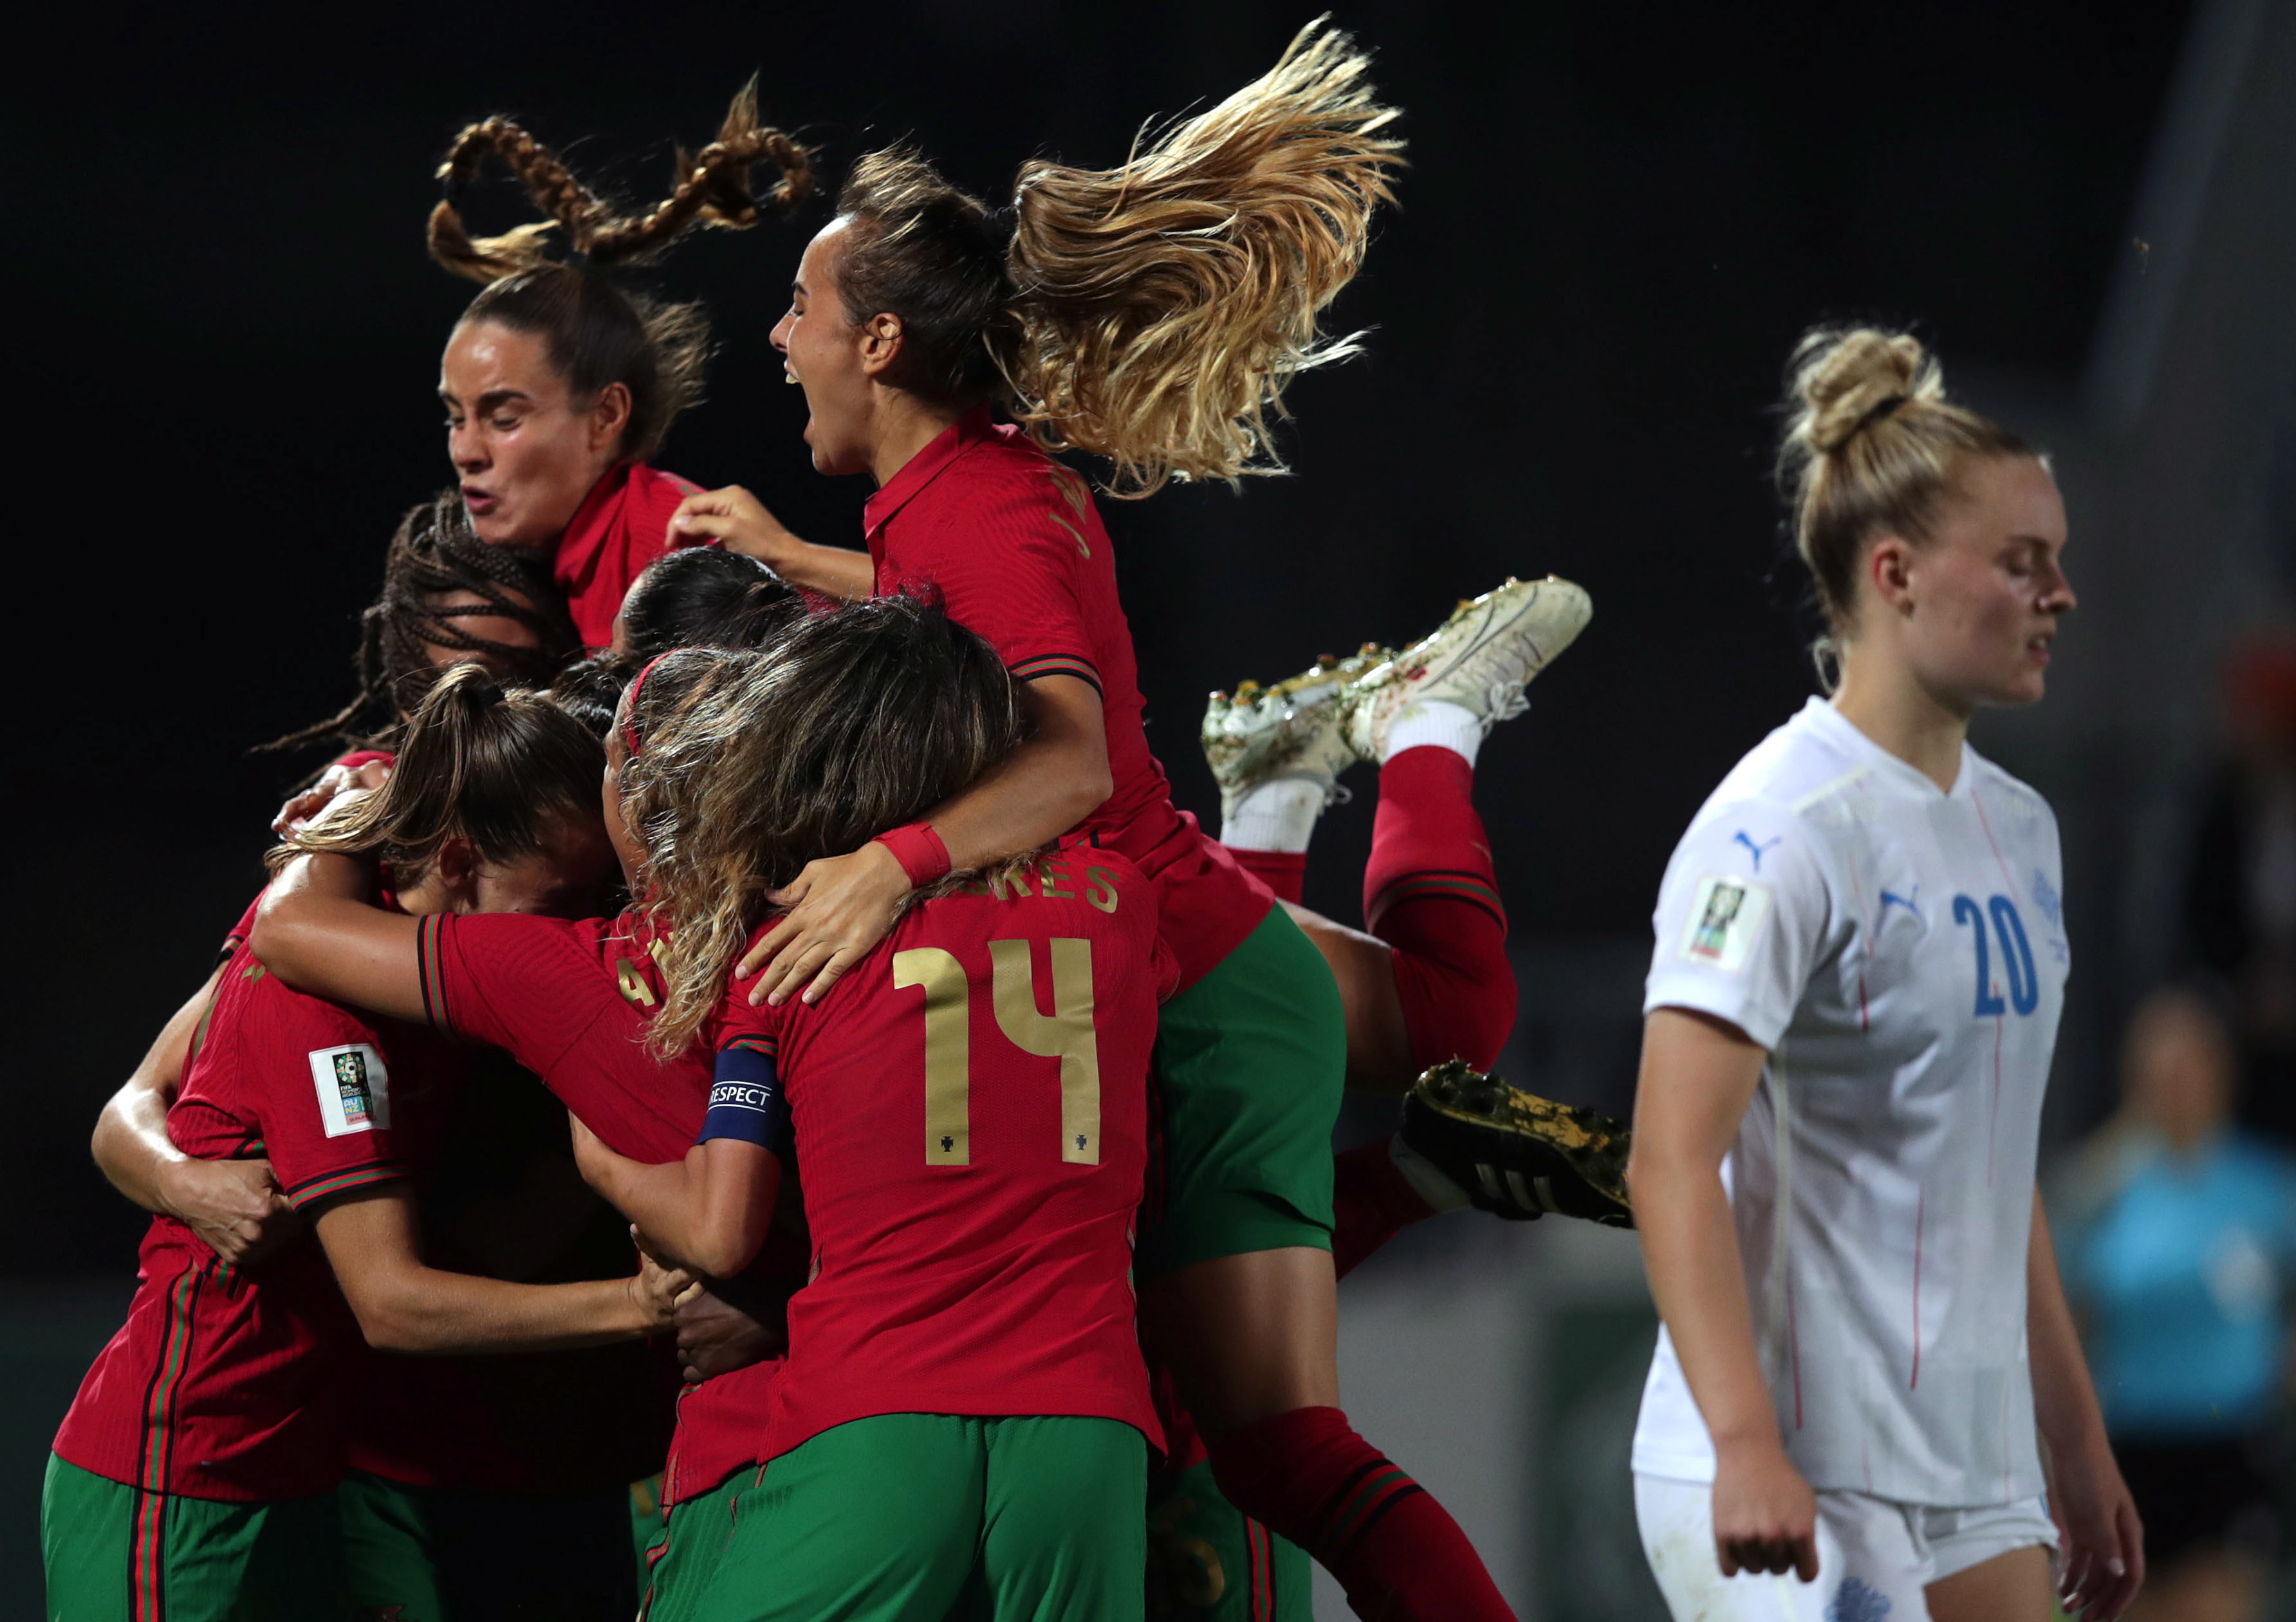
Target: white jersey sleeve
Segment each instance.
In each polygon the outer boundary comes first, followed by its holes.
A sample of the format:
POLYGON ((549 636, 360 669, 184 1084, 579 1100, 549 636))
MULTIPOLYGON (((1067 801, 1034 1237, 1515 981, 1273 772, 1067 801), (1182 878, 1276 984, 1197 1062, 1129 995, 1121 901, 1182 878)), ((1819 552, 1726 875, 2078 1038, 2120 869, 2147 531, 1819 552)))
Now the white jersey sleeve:
POLYGON ((1838 946, 1835 899, 1824 846, 1793 809, 1773 802, 1751 800, 1708 807, 1679 844, 1666 871, 1654 916, 1654 953, 1646 985, 1644 1012, 1666 1006, 1693 1009, 1726 1021, 1766 1050, 1775 1048, 1818 964, 1838 946))

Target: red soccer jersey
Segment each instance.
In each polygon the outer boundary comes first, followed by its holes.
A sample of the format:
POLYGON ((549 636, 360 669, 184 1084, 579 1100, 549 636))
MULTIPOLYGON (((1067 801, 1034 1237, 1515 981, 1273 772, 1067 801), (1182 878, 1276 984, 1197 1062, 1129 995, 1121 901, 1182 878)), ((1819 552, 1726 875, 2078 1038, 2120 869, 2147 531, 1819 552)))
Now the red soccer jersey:
POLYGON ((988 640, 1020 679, 1064 674, 1091 682, 1101 694, 1113 788, 1109 798, 1083 826, 1097 844, 1123 853, 1158 885, 1164 935, 1176 957, 1181 989, 1201 978, 1258 926, 1273 903, 1272 893, 1171 803, 1168 781, 1146 743, 1133 643, 1119 600, 1111 545, 1085 482, 1010 425, 994 425, 985 405, 968 415, 919 451, 867 504, 864 518, 881 596, 914 583, 938 589, 953 617, 988 640))
MULTIPOLYGON (((364 1367, 365 1342, 312 1234, 248 1270, 229 1268, 181 1222, 155 1216, 142 1247, 139 1284, 126 1325, 96 1358, 56 1438, 55 1453, 79 1468, 145 1490, 234 1502, 278 1501, 327 1491, 345 1464, 344 1403, 356 1401, 364 1367)), ((290 989, 266 973, 245 948, 245 918, 232 940, 223 977, 167 1124, 170 1138, 185 1155, 213 1159, 267 1157, 290 1203, 299 1208, 353 1189, 404 1176, 459 1068, 452 1050, 422 1029, 373 1021, 290 989)))
POLYGON ((624 462, 609 470, 587 495, 557 544, 553 568, 554 579, 564 593, 570 617, 586 646, 594 651, 611 645, 614 620, 631 585, 647 565, 671 548, 667 524, 682 501, 699 491, 694 484, 641 463, 624 462))
MULTIPOLYGON (((423 920, 418 938, 426 1010, 439 1027, 504 1049, 543 1083, 615 1153, 653 1165, 681 1160, 699 1137, 708 1104, 711 1071, 702 1049, 657 1064, 642 1046, 647 1023, 664 993, 650 944, 633 916, 571 922, 524 915, 436 916, 423 920)), ((681 1400, 663 1499, 671 1504, 714 1487, 736 1470, 758 1462, 769 1390, 781 1363, 777 1360, 733 1371, 687 1389, 681 1400)), ((791 1199, 783 1203, 794 1220, 777 1229, 749 1274, 764 1288, 785 1293, 804 1282, 807 1254, 803 1223, 791 1199)))
POLYGON ((836 1425, 887 1412, 1103 1417, 1134 1425, 1155 1445, 1160 1438, 1135 1327, 1130 1240, 1146 1162, 1146 1079, 1160 996, 1171 987, 1172 965, 1158 937, 1153 889, 1127 860, 1079 846, 1049 857, 997 895, 979 886, 915 907, 821 1004, 751 1008, 742 984, 730 986, 718 1019, 719 1087, 707 1135, 755 1136, 738 1119, 778 1086, 794 1123, 814 1250, 814 1279, 791 1300, 789 1360, 773 1389, 767 1459, 836 1425))

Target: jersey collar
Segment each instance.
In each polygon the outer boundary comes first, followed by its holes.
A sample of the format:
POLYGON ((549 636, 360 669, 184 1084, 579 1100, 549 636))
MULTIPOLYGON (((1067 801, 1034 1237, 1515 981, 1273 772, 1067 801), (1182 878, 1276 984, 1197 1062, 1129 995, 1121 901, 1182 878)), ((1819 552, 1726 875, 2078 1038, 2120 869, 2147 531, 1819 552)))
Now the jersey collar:
POLYGON ((628 459, 614 464, 598 479, 569 522, 557 544, 557 555, 562 561, 556 571, 561 580, 567 579, 571 563, 596 550, 627 488, 636 463, 628 459))
POLYGON ((1964 738, 1959 766, 1951 791, 1940 790, 1935 781, 1919 769, 1877 744, 1825 699, 1814 696, 1808 700, 1799 720, 1829 737, 1859 761, 1867 763, 1924 799, 1968 800, 1972 791, 1974 753, 1964 738))
POLYGON ((903 507, 953 463, 994 433, 990 405, 984 403, 971 409, 915 454, 864 506, 865 537, 873 548, 886 524, 903 507))

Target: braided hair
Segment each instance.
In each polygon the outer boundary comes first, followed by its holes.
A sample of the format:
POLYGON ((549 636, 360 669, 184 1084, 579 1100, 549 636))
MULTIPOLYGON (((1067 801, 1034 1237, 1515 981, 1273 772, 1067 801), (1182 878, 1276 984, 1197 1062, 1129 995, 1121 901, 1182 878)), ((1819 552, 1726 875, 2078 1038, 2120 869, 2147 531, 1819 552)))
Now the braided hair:
POLYGON ((463 323, 487 321, 543 336, 553 364, 577 396, 591 396, 619 381, 631 395, 631 412, 620 454, 643 460, 656 452, 676 416, 698 401, 709 343, 708 323, 697 305, 660 303, 619 287, 603 273, 611 267, 647 262, 693 226, 747 229, 768 212, 785 213, 813 193, 809 152, 785 133, 758 122, 754 78, 735 98, 716 139, 694 154, 677 149, 676 186, 667 198, 638 214, 619 215, 578 179, 555 153, 508 118, 493 117, 468 126, 457 136, 438 173, 448 193, 430 216, 429 247, 433 259, 448 270, 487 284, 461 317, 463 323), (545 218, 492 237, 472 238, 462 219, 456 199, 489 156, 501 158, 545 218), (751 192, 750 170, 762 161, 775 164, 780 178, 761 198, 751 192), (553 234, 560 235, 578 260, 554 260, 546 251, 553 234))
POLYGON ((355 698, 334 715, 262 746, 266 751, 290 749, 318 742, 388 744, 449 663, 480 662, 513 685, 542 687, 582 651, 580 639, 553 578, 550 556, 539 549, 484 542, 475 535, 458 490, 447 490, 406 513, 390 542, 381 596, 361 615, 361 637, 355 663, 360 687, 355 698), (463 622, 478 619, 509 619, 533 633, 533 645, 515 644, 480 635, 463 622), (453 650, 462 657, 441 663, 437 649, 453 650))

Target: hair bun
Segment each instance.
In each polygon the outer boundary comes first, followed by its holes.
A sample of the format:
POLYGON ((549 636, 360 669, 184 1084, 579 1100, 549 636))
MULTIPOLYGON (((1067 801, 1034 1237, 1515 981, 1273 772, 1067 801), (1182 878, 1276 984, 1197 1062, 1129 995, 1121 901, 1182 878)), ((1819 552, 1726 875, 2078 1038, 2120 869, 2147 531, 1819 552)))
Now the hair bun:
POLYGON ((1939 366, 1912 334, 1862 327, 1817 329, 1800 343, 1792 361, 1790 398, 1794 414, 1789 432, 1818 455, 1832 454, 1893 408, 1908 400, 1942 399, 1943 388, 1939 366))

